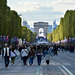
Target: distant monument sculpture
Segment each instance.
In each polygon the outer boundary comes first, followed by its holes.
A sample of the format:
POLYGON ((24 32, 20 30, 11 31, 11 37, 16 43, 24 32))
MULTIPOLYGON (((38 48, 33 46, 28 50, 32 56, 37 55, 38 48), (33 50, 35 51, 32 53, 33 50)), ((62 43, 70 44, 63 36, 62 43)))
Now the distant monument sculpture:
POLYGON ((54 19, 53 24, 52 30, 55 30, 57 28, 56 19, 55 21, 54 19))
POLYGON ((23 26, 26 26, 29 30, 30 28, 30 26, 28 24, 26 20, 23 21, 23 26))

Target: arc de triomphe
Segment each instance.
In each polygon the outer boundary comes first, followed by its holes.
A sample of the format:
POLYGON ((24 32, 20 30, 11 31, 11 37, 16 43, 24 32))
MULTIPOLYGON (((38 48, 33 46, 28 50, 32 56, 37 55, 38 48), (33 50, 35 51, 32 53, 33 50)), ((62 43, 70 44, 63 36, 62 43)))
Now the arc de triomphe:
POLYGON ((48 26, 49 28, 48 22, 34 22, 34 32, 37 33, 37 37, 39 33, 39 29, 42 28, 44 32, 44 35, 47 36, 48 30, 48 26))

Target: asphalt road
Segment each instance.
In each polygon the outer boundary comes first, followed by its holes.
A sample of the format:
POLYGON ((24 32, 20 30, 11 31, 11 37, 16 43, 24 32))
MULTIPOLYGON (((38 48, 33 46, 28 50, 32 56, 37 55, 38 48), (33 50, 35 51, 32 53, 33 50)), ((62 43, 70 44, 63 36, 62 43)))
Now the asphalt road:
POLYGON ((64 52, 59 51, 58 54, 58 56, 54 56, 52 58, 51 56, 50 65, 46 65, 44 57, 42 60, 41 66, 39 66, 37 65, 37 61, 35 57, 34 62, 35 63, 31 66, 30 67, 29 62, 27 65, 23 66, 23 63, 21 59, 20 58, 19 54, 18 53, 18 57, 17 57, 14 65, 12 66, 11 67, 11 62, 8 69, 5 69, 4 65, 4 61, 1 57, 0 55, 0 75, 75 75, 75 53, 69 53, 68 51, 63 53, 64 52))

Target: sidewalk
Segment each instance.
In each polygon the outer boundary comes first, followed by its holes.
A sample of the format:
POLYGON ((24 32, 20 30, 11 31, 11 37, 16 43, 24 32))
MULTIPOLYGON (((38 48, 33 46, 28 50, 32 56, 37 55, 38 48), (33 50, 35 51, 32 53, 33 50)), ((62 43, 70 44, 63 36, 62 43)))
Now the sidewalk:
POLYGON ((1 67, 2 59, 2 55, 0 55, 0 65, 1 67))

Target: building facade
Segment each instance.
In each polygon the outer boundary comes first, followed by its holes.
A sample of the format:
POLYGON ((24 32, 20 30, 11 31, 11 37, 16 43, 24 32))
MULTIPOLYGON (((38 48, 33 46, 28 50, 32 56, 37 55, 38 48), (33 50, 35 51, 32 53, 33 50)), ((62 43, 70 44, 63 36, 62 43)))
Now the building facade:
POLYGON ((27 22, 28 21, 23 21, 23 26, 26 26, 29 30, 30 28, 30 27, 27 22))
POLYGON ((57 27, 56 20, 54 20, 53 23, 52 30, 55 30, 57 27))

